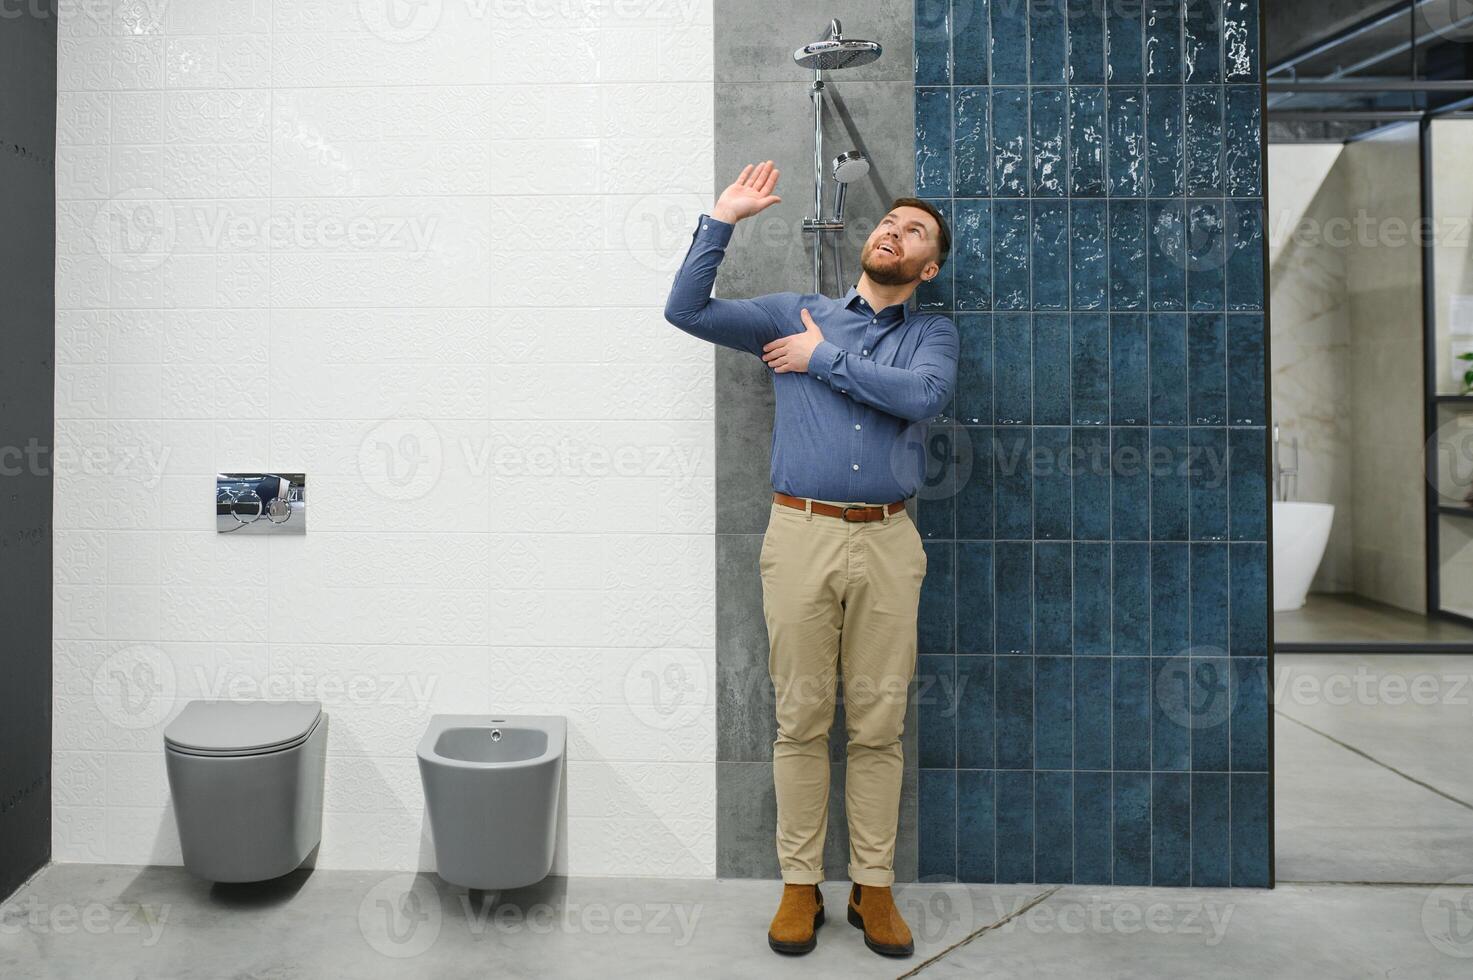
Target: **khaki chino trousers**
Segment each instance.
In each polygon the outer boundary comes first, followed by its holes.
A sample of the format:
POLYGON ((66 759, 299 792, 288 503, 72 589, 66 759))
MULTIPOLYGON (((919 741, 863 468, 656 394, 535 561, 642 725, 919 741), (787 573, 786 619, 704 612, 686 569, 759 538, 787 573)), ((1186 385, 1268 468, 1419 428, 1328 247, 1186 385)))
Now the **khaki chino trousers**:
POLYGON ((827 828, 830 767, 828 737, 834 718, 837 679, 842 675, 848 744, 844 791, 850 843, 848 876, 857 885, 888 886, 894 882, 893 862, 903 770, 901 739, 909 686, 916 664, 917 610, 927 561, 918 531, 905 510, 874 522, 854 522, 810 513, 773 502, 759 560, 770 649, 769 669, 775 692, 777 733, 772 756, 777 805, 776 847, 784 883, 805 884, 823 881, 823 850, 827 828))

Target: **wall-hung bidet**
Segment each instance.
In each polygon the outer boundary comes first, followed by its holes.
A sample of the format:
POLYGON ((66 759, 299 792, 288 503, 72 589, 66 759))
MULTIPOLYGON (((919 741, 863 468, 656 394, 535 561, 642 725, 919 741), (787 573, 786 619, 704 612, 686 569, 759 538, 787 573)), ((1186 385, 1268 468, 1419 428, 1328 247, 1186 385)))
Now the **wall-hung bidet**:
POLYGON ((167 773, 186 870, 214 882, 251 882, 278 877, 299 867, 320 841, 328 720, 318 701, 290 702, 192 701, 163 731, 167 773))
POLYGON ((417 751, 439 877, 453 884, 480 890, 512 889, 536 883, 551 871, 556 839, 556 823, 566 742, 566 719, 558 716, 500 716, 434 715, 417 751))

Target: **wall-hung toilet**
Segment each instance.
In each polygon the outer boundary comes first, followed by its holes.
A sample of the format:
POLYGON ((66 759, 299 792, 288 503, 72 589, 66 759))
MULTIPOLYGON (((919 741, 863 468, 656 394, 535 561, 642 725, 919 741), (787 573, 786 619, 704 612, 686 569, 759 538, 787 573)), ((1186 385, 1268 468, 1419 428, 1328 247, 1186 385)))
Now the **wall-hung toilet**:
POLYGON ((167 775, 186 869, 199 877, 216 882, 262 881, 280 876, 298 868, 320 841, 328 718, 317 701, 276 702, 192 701, 164 730, 167 775))
POLYGON ((556 842, 556 823, 566 742, 566 719, 558 716, 500 716, 434 715, 417 751, 439 877, 454 885, 483 890, 513 889, 536 883, 550 873, 556 842))

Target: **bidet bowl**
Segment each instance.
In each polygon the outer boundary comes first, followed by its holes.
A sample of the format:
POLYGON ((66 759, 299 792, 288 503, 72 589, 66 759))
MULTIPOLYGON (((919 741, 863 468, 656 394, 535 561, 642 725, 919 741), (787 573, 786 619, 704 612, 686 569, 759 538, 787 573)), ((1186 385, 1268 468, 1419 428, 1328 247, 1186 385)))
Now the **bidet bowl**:
POLYGON ((417 753, 439 876, 448 882, 473 889, 498 890, 523 887, 544 879, 551 869, 556 843, 556 825, 566 744, 566 719, 559 716, 470 715, 434 715, 420 742, 417 753))

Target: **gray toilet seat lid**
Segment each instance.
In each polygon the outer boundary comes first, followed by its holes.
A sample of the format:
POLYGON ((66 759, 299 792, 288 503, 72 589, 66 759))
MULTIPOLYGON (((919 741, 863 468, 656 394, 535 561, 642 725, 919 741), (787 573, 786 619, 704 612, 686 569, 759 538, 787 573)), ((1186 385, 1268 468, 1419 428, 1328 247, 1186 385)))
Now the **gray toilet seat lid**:
POLYGON ((164 739, 167 746, 191 753, 213 755, 250 755, 282 750, 302 741, 313 731, 321 715, 321 703, 316 701, 276 702, 260 701, 246 702, 196 700, 190 702, 164 730, 164 739))

